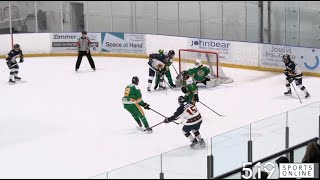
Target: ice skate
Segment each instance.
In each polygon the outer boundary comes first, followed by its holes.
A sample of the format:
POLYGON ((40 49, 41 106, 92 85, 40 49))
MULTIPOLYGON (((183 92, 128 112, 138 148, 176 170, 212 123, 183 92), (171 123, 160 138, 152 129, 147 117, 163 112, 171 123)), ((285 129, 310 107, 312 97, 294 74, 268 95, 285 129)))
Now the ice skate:
POLYGON ((17 81, 21 80, 21 77, 16 76, 16 77, 13 78, 17 81))
POLYGON ((283 94, 286 95, 288 96, 293 94, 292 93, 291 90, 289 90, 283 94))
POLYGON ((193 143, 189 146, 192 148, 194 148, 199 142, 196 138, 191 142, 193 143))
POLYGON ((144 129, 142 125, 140 126, 136 126, 136 129, 140 131, 144 131, 144 129))
POLYGON ((307 100, 310 96, 311 95, 307 92, 305 96, 305 97, 307 100))
POLYGON ((152 128, 146 128, 146 133, 149 134, 153 133, 153 132, 152 128))
POLYGON ((14 80, 10 79, 9 82, 9 84, 15 84, 16 82, 14 80))
POLYGON ((204 140, 202 138, 200 141, 200 146, 202 147, 206 147, 206 144, 204 140))

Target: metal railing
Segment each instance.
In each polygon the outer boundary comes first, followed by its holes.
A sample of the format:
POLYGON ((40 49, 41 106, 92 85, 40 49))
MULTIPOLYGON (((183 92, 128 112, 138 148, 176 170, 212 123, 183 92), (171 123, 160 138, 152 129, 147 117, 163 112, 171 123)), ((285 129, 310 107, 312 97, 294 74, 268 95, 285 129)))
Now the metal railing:
MULTIPOLYGON (((295 159, 294 158, 294 150, 296 150, 302 147, 306 146, 310 143, 312 142, 316 142, 320 139, 317 137, 315 137, 292 147, 274 154, 267 157, 266 157, 254 162, 251 163, 253 164, 245 167, 247 168, 251 168, 258 163, 263 163, 273 159, 282 155, 290 154, 289 155, 289 159, 290 163, 293 163, 295 159)), ((238 173, 243 173, 243 167, 240 167, 236 169, 221 175, 215 177, 212 179, 223 179, 238 173)))

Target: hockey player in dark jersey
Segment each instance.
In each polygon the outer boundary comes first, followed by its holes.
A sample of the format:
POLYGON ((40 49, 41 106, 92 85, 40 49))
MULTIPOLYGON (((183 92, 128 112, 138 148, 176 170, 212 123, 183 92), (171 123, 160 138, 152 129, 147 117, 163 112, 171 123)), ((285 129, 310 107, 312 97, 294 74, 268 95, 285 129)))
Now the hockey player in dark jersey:
POLYGON ((286 76, 286 86, 288 91, 283 94, 287 95, 291 95, 292 94, 291 90, 290 83, 295 80, 295 82, 296 86, 300 88, 305 94, 305 98, 309 98, 310 96, 310 95, 306 89, 302 84, 302 78, 303 76, 302 71, 291 59, 290 55, 286 54, 283 57, 283 62, 285 63, 286 69, 285 68, 284 73, 286 76))
POLYGON ((24 60, 23 54, 19 44, 15 44, 13 49, 7 54, 6 59, 7 62, 6 62, 10 70, 10 74, 9 83, 11 84, 15 84, 16 82, 16 80, 22 80, 20 79, 22 78, 18 77, 19 67, 18 63, 16 59, 16 58, 20 57, 20 61, 18 62, 22 63, 24 60))
MULTIPOLYGON (((171 54, 173 52, 173 57, 174 55, 174 51, 168 51, 170 52, 167 54, 161 53, 154 53, 149 55, 149 59, 148 63, 150 67, 149 68, 149 72, 148 87, 147 89, 150 93, 151 89, 151 86, 155 75, 157 75, 156 78, 156 84, 154 88, 156 90, 160 81, 160 89, 164 89, 165 88, 163 82, 163 75, 167 74, 166 73, 166 67, 169 60, 169 59, 173 58, 171 54)), ((173 85, 172 80, 173 79, 169 79, 170 83, 170 85, 173 85)))
POLYGON ((192 142, 190 146, 192 148, 196 146, 196 145, 200 143, 200 146, 205 147, 205 142, 202 138, 199 131, 200 128, 202 123, 202 118, 200 113, 197 109, 197 107, 193 104, 186 102, 183 96, 179 96, 178 101, 180 105, 179 107, 174 114, 174 115, 164 120, 164 123, 170 123, 170 122, 178 120, 180 117, 181 121, 178 123, 184 125, 182 129, 183 134, 192 142), (194 136, 190 133, 193 132, 194 136))

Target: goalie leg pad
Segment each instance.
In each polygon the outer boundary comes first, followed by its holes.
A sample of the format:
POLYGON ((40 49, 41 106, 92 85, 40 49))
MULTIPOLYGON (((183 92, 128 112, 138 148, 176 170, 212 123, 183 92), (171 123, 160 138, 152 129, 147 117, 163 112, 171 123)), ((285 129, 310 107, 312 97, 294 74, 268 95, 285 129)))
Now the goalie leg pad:
POLYGON ((220 85, 220 80, 218 79, 211 79, 211 80, 206 82, 206 88, 210 88, 220 85))

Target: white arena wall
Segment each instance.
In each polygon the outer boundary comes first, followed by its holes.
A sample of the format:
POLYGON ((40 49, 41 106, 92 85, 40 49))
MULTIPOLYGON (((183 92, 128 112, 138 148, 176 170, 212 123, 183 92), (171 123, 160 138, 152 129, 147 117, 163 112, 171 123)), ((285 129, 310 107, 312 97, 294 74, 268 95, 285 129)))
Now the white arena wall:
MULTIPOLYGON (((284 66, 281 57, 284 54, 289 54, 293 56, 295 61, 302 69, 305 75, 320 76, 320 49, 290 46, 275 45, 243 42, 193 38, 161 35, 140 34, 118 33, 113 37, 109 34, 103 37, 103 33, 92 33, 91 35, 99 45, 95 49, 93 54, 97 56, 133 57, 147 57, 148 54, 156 52, 160 49, 169 50, 173 49, 176 53, 177 58, 179 49, 188 49, 211 50, 219 53, 220 59, 222 66, 258 70, 278 72, 283 72, 284 66), (104 51, 106 41, 124 46, 133 43, 140 45, 136 48, 127 47, 122 49, 117 47, 110 50, 104 51)), ((59 52, 53 50, 52 44, 52 34, 58 33, 30 33, 26 34, 13 34, 13 42, 21 45, 25 57, 42 56, 72 56, 76 54, 75 48, 68 48, 64 51, 59 50, 59 52)), ((11 34, 0 35, 0 57, 2 60, 11 48, 11 34)), ((60 42, 75 42, 76 38, 64 40, 60 42)), ((69 33, 59 33, 63 36, 69 33)))

